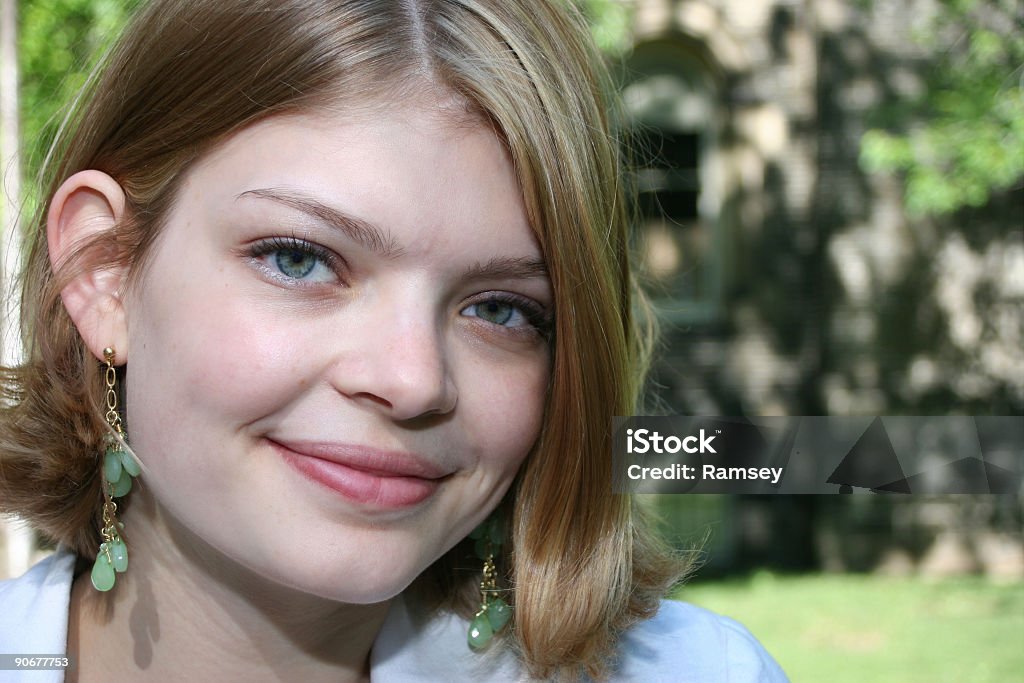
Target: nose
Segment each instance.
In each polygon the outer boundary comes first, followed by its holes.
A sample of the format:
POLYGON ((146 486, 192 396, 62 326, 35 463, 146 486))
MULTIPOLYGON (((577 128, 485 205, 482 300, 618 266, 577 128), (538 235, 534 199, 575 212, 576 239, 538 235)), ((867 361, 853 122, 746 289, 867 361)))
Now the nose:
POLYGON ((452 376, 443 328, 421 302, 418 307, 379 305, 354 319, 347 320, 342 333, 353 344, 344 344, 345 352, 335 367, 332 381, 337 391, 350 399, 385 412, 392 420, 405 421, 429 415, 444 415, 455 409, 458 393, 452 376))

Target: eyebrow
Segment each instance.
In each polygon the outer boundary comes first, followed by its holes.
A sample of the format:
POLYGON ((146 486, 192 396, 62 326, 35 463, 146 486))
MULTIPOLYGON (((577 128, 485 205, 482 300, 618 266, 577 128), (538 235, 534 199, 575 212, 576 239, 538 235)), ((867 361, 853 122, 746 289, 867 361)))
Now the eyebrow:
MULTIPOLYGON (((405 252, 386 231, 366 221, 345 213, 303 193, 277 188, 261 188, 244 191, 238 195, 237 199, 249 196, 265 199, 288 206, 343 232, 363 247, 386 258, 396 258, 405 252)), ((544 259, 529 257, 494 257, 483 263, 477 263, 468 268, 463 276, 467 279, 528 279, 548 277, 548 269, 544 259)))
POLYGON ((297 210, 343 232, 365 248, 387 258, 393 258, 401 255, 403 251, 396 244, 394 238, 376 226, 361 219, 349 215, 323 203, 314 198, 294 191, 275 188, 265 188, 243 191, 237 198, 252 196, 270 200, 297 210))
POLYGON ((548 278, 548 272, 546 264, 543 260, 526 257, 495 257, 483 264, 478 263, 468 269, 465 274, 466 279, 519 279, 548 278))

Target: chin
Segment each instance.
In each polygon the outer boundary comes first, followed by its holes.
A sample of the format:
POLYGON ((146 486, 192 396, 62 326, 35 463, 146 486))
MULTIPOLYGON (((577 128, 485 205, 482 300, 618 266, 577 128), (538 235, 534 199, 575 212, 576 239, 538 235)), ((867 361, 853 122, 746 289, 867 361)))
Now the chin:
POLYGON ((294 562, 285 565, 281 564, 281 556, 272 559, 270 566, 254 567, 255 571, 272 582, 333 602, 367 605, 388 601, 402 592, 427 568, 411 557, 398 561, 393 557, 387 558, 381 547, 371 551, 336 557, 316 556, 312 554, 294 558, 294 562))

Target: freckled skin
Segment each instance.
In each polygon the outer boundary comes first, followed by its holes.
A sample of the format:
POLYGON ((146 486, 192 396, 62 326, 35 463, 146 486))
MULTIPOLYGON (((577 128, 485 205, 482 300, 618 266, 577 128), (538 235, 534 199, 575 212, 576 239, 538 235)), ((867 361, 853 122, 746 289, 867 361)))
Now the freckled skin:
POLYGON ((144 484, 169 517, 227 557, 272 581, 340 602, 367 603, 389 599, 483 520, 500 500, 539 433, 550 360, 547 343, 516 315, 507 327, 508 309, 486 308, 482 293, 510 293, 551 308, 550 284, 545 277, 466 279, 465 271, 500 257, 542 258, 527 219, 513 169, 498 139, 487 128, 447 124, 443 108, 377 112, 371 118, 326 114, 272 119, 250 127, 219 147, 190 171, 141 283, 125 297, 129 333, 127 419, 134 448, 145 465, 144 484), (336 442, 413 453, 449 472, 434 494, 416 505, 387 510, 355 502, 306 478, 284 460, 267 439, 336 442), (299 192, 386 230, 398 251, 386 257, 281 202, 241 194, 261 187, 299 192), (332 268, 316 267, 314 282, 293 282, 275 270, 275 254, 254 255, 253 248, 271 238, 308 240, 339 258, 332 268))

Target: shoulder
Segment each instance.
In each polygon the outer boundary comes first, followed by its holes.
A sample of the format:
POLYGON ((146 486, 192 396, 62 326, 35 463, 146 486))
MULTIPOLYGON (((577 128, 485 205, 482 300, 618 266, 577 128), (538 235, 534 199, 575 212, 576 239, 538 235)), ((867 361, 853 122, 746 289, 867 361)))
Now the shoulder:
POLYGON ((654 617, 638 624, 622 635, 619 660, 616 669, 616 680, 623 680, 749 683, 776 683, 789 681, 778 664, 750 632, 738 622, 687 603, 665 600, 654 617))
POLYGON ((59 550, 38 563, 21 577, 0 582, 0 651, 12 653, 63 654, 66 650, 68 615, 71 588, 76 556, 65 550, 59 550))
MULTIPOLYGON (((614 682, 673 683, 787 683, 788 679, 775 661, 747 629, 735 621, 690 604, 665 600, 655 616, 632 627, 620 637, 618 654, 611 677, 614 682)), ((371 659, 372 679, 392 681, 453 680, 528 680, 512 652, 504 648, 483 654, 472 653, 466 641, 468 621, 449 613, 424 613, 400 597, 394 604, 373 648, 371 659)))

